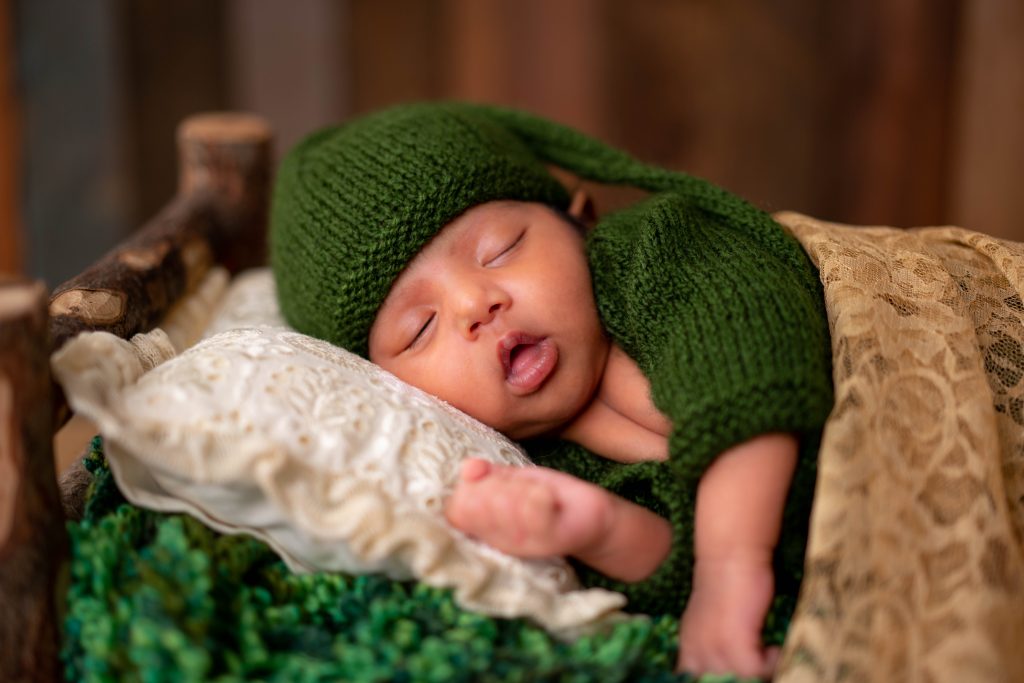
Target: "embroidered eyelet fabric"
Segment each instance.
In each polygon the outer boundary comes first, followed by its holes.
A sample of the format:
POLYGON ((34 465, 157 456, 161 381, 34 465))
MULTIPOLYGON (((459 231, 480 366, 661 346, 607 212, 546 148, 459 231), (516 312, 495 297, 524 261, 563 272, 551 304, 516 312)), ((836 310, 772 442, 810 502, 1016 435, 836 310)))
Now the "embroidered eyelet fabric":
POLYGON ((434 586, 451 587, 462 606, 500 617, 528 617, 554 632, 574 635, 616 617, 625 597, 599 589, 581 590, 570 567, 561 559, 523 560, 502 554, 461 534, 446 523, 441 510, 457 479, 460 462, 471 455, 518 466, 532 466, 516 444, 454 408, 406 384, 362 358, 280 325, 269 270, 247 275, 229 288, 206 338, 178 356, 160 328, 129 342, 105 333, 86 333, 68 343, 52 360, 72 408, 95 421, 105 439, 108 460, 122 491, 131 502, 158 510, 190 513, 221 532, 251 534, 272 546, 295 571, 382 572, 393 578, 418 578, 434 586))

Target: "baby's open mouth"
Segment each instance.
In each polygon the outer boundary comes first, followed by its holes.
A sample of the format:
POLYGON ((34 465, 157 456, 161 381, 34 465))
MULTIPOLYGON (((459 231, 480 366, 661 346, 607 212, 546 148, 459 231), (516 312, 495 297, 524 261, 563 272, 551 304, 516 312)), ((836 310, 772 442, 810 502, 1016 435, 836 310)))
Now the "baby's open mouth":
POLYGON ((537 391, 549 377, 557 364, 558 356, 557 345, 547 337, 538 337, 520 332, 514 331, 506 334, 498 343, 498 355, 505 373, 506 382, 511 386, 515 394, 524 395, 537 391))

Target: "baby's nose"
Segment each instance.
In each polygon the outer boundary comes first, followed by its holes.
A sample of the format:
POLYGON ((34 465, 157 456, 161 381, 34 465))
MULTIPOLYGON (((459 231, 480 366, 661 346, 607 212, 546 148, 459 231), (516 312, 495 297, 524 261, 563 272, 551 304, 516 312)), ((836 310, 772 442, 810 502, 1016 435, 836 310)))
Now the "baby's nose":
POLYGON ((493 321, 500 311, 509 305, 510 300, 503 288, 495 286, 491 283, 478 280, 471 281, 467 278, 456 291, 459 297, 456 301, 458 320, 462 333, 468 336, 473 336, 477 334, 481 327, 493 321))
POLYGON ((471 320, 468 329, 469 333, 476 333, 479 328, 482 324, 486 324, 492 321, 497 313, 501 308, 501 303, 495 302, 488 307, 484 315, 472 316, 476 320, 471 320))

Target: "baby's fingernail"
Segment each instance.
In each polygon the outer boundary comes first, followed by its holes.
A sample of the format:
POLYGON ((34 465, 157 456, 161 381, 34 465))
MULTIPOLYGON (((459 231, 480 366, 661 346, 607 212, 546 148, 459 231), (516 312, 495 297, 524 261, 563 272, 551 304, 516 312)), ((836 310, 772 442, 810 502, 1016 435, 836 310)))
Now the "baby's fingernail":
POLYGON ((489 473, 491 468, 489 462, 485 460, 476 458, 469 458, 462 463, 461 474, 463 480, 468 481, 477 481, 483 478, 489 473))

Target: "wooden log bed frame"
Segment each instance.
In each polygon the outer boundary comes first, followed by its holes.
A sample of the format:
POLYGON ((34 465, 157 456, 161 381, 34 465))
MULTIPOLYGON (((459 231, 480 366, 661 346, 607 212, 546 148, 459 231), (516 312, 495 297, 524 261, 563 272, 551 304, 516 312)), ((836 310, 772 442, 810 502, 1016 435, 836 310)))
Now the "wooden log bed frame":
POLYGON ((222 263, 232 272, 263 263, 271 169, 271 131, 265 120, 236 112, 190 116, 178 127, 179 173, 178 193, 152 220, 82 273, 48 293, 43 283, 0 277, 0 682, 62 680, 61 648, 62 593, 67 581, 68 540, 65 528, 65 505, 73 509, 85 490, 71 481, 59 491, 52 449, 54 433, 68 420, 69 412, 59 387, 51 382, 49 355, 81 331, 102 330, 127 338, 155 327, 171 306, 194 287, 213 264, 222 263))
MULTIPOLYGON (((994 671, 1006 674, 1001 680, 1020 680, 1020 574, 1019 493, 1023 488, 1019 455, 1024 426, 1010 410, 996 411, 993 400, 1017 400, 1018 395, 986 391, 975 391, 968 414, 953 400, 938 414, 927 413, 929 424, 966 425, 963 415, 990 414, 1005 426, 983 441, 967 432, 949 458, 931 458, 932 466, 911 467, 899 448, 870 452, 874 440, 861 439, 876 412, 846 410, 827 464, 830 474, 820 477, 815 502, 828 495, 828 510, 842 511, 812 528, 804 587, 807 604, 787 636, 796 644, 783 675, 796 680, 889 680, 915 672, 931 680, 990 680, 994 671), (936 561, 942 570, 928 575, 930 563, 955 542, 962 546, 962 559, 936 561), (890 530, 886 542, 864 549, 858 543, 879 528, 890 530), (816 555, 812 540, 826 532, 844 543, 822 545, 816 555), (918 603, 903 599, 914 580, 920 584, 918 603), (897 542, 907 546, 905 565, 892 555, 897 542), (952 484, 977 481, 970 498, 952 484), (872 611, 893 616, 872 621, 864 616, 872 611), (988 545, 976 541, 984 523, 988 545), (1003 475, 974 478, 975 470, 1003 475), (962 500, 988 501, 970 509, 962 500), (991 503, 1013 492, 1005 505, 991 503), (949 519, 973 520, 953 527, 949 519), (1005 458, 993 464, 988 452, 1005 458)), ((272 169, 270 126, 261 118, 233 112, 191 116, 178 126, 179 178, 177 195, 145 225, 85 271, 48 293, 43 283, 0 277, 0 683, 63 680, 62 629, 69 578, 69 537, 65 525, 81 509, 90 475, 78 464, 58 482, 53 455, 53 435, 71 417, 61 390, 51 379, 49 356, 79 332, 105 330, 125 339, 153 328, 218 263, 235 272, 264 263, 272 169)), ((1014 275, 1016 286, 979 265, 971 301, 987 301, 985 339, 1017 339, 1021 275, 1014 275)), ((979 357, 994 346, 937 330, 925 341, 955 358, 979 357)), ((877 283, 849 309, 890 315, 891 288, 877 283)), ((891 345, 890 357, 912 356, 892 328, 884 337, 841 332, 865 349, 891 345)), ((863 354, 848 384, 837 387, 837 397, 859 381, 874 381, 877 355, 863 354)), ((976 374, 956 378, 982 388, 991 387, 1002 365, 977 361, 976 374)), ((876 405, 897 405, 907 393, 888 378, 876 405)), ((791 213, 813 240, 823 222, 791 213)), ((916 388, 917 365, 909 362, 902 372, 916 388)), ((952 230, 966 244, 959 228, 936 228, 947 242, 952 230)), ((1013 263, 1020 263, 1019 246, 1006 242, 1013 263)), ((856 293, 864 282, 852 277, 847 291, 856 293)), ((942 375, 934 386, 946 387, 953 375, 942 375)), ((979 250, 999 247, 983 236, 979 250)), ((918 335, 930 324, 923 313, 918 335)), ((918 401, 918 413, 933 404, 918 401)), ((969 325, 956 317, 951 324, 969 325)))

